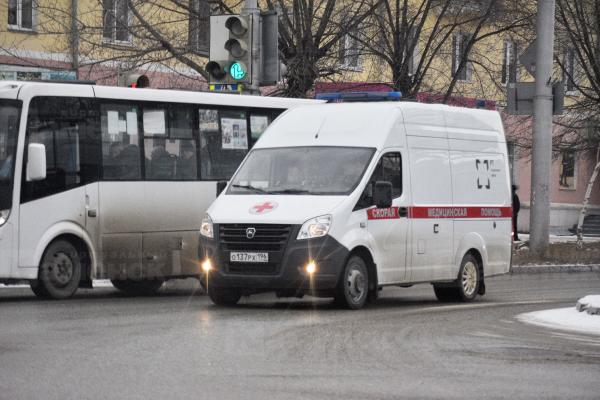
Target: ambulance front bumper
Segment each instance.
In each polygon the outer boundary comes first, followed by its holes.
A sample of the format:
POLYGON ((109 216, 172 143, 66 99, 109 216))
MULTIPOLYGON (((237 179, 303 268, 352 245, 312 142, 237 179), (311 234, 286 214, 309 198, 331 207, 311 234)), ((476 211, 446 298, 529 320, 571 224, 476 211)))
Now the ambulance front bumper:
MULTIPOLYGON (((203 262, 209 259, 212 267, 208 274, 208 284, 218 287, 237 288, 249 293, 272 291, 293 291, 297 293, 314 292, 330 292, 335 288, 348 256, 349 251, 331 236, 304 240, 296 240, 300 226, 289 226, 286 240, 282 242, 280 247, 268 245, 261 249, 260 238, 255 243, 250 239, 242 239, 247 244, 232 241, 224 232, 227 228, 214 225, 215 239, 210 239, 200 236, 199 259, 203 262), (231 252, 260 253, 268 253, 268 262, 240 262, 232 261, 231 252), (306 270, 306 265, 313 261, 316 265, 315 273, 309 274, 306 270)), ((256 227, 258 232, 262 227, 256 227)))

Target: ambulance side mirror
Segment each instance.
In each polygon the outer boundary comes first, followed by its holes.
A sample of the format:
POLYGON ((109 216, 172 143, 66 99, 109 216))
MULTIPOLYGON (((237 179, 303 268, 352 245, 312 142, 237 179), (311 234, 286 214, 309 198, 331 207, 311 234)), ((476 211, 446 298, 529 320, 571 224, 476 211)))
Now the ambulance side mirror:
POLYGON ((224 191, 227 186, 228 181, 219 181, 217 182, 216 191, 216 195, 217 197, 224 191))
POLYGON ((391 207, 392 203, 392 183, 388 181, 377 181, 374 186, 373 197, 373 202, 377 208, 387 208, 391 207))

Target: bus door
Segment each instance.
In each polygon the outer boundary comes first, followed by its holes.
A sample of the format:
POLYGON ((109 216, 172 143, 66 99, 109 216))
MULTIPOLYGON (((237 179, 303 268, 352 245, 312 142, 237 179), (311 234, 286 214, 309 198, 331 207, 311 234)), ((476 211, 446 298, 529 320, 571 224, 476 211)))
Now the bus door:
MULTIPOLYGON (((24 179, 21 190, 21 202, 19 212, 19 267, 37 267, 34 253, 46 234, 59 224, 64 227, 70 224, 73 229, 84 229, 86 224, 85 210, 86 194, 86 184, 98 181, 98 158, 94 148, 94 130, 96 110, 92 99, 64 97, 36 97, 31 100, 28 117, 26 145, 35 143, 44 144, 46 155, 46 179, 29 183, 24 179)), ((26 146, 23 168, 27 165, 27 148, 26 146)))

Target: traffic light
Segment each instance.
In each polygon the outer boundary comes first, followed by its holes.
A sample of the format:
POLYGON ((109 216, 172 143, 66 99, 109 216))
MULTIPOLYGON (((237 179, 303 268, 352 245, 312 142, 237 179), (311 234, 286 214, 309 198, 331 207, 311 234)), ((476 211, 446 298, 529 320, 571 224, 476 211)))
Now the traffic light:
POLYGON ((214 84, 223 84, 252 83, 252 15, 223 15, 221 16, 211 16, 210 23, 210 60, 205 67, 209 77, 209 83, 214 84))

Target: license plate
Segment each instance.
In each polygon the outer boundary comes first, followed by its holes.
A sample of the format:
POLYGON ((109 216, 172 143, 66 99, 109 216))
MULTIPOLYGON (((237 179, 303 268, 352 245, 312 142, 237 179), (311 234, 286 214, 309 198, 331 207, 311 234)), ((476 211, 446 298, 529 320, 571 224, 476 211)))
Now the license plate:
POLYGON ((268 253, 260 252, 262 253, 254 252, 230 252, 230 262, 238 262, 259 263, 268 263, 268 253))

